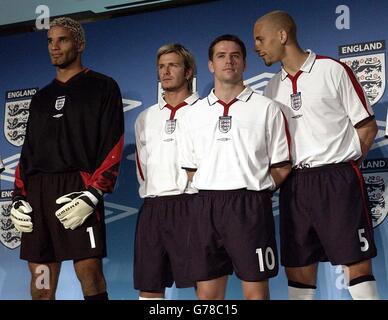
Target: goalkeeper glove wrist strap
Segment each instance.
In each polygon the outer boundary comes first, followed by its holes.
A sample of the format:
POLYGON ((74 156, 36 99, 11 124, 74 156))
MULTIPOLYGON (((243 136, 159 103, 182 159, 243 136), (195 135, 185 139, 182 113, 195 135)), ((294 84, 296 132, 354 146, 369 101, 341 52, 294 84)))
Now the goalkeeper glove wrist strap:
POLYGON ((102 191, 99 190, 93 187, 90 187, 86 190, 89 192, 95 197, 98 202, 102 200, 103 199, 103 195, 102 191))

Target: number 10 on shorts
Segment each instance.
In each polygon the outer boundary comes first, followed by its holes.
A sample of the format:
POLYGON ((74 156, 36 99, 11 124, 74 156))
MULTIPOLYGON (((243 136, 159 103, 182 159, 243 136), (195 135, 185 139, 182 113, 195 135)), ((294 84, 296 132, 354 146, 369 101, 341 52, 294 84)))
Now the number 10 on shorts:
POLYGON ((269 270, 273 270, 275 266, 275 256, 273 251, 271 247, 267 247, 263 254, 263 249, 261 248, 257 248, 256 250, 256 254, 258 255, 259 267, 259 271, 264 273, 265 269, 265 268, 269 270))

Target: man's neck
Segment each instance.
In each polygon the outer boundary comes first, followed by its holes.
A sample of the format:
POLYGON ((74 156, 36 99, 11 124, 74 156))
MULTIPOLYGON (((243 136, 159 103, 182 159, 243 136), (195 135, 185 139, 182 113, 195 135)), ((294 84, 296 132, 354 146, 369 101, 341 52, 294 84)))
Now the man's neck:
POLYGON ((293 46, 295 47, 288 48, 287 52, 282 60, 282 65, 286 72, 292 76, 294 76, 300 69, 305 62, 308 57, 309 53, 304 51, 298 46, 293 46))
POLYGON ((223 83, 216 81, 215 82, 214 93, 218 99, 222 100, 223 102, 228 103, 238 96, 245 88, 245 87, 242 81, 236 84, 223 83))
POLYGON ((191 96, 192 93, 186 88, 184 90, 172 91, 165 91, 164 95, 164 99, 170 106, 174 107, 181 103, 190 96, 191 96))
POLYGON ((56 74, 56 79, 62 82, 66 82, 71 78, 82 71, 85 68, 80 64, 75 64, 73 65, 68 66, 65 68, 61 68, 57 67, 56 74))

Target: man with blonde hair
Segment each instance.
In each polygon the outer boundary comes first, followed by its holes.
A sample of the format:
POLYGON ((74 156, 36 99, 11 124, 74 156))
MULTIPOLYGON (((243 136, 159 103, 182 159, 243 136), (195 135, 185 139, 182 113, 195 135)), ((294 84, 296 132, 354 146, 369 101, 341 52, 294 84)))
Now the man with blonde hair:
POLYGON ((194 108, 198 98, 197 93, 193 92, 193 81, 196 71, 196 67, 193 55, 183 45, 175 43, 162 46, 157 53, 157 66, 159 81, 164 92, 159 98, 159 102, 143 111, 138 117, 135 123, 137 171, 138 180, 140 184, 139 193, 144 202, 139 214, 136 232, 135 243, 134 274, 134 287, 140 291, 139 299, 143 300, 158 299, 164 299, 166 287, 171 287, 175 280, 177 288, 194 286, 187 276, 188 246, 188 236, 190 216, 187 204, 196 192, 188 183, 186 172, 178 165, 178 147, 177 140, 180 133, 177 130, 177 123, 187 111, 194 108))

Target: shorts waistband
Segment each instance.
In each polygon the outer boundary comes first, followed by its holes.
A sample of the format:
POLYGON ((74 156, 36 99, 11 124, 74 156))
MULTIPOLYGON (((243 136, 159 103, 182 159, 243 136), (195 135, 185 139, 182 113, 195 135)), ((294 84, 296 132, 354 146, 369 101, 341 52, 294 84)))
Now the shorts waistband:
POLYGON ((144 203, 146 204, 150 204, 155 203, 168 201, 175 200, 184 200, 191 199, 197 194, 191 194, 183 193, 185 194, 171 195, 162 196, 152 197, 148 197, 144 198, 144 203))
POLYGON ((320 172, 337 168, 346 167, 350 167, 354 164, 351 164, 356 162, 352 161, 350 162, 345 162, 329 164, 316 167, 294 168, 292 169, 292 173, 295 174, 305 174, 315 172, 320 172))
POLYGON ((203 189, 199 190, 199 194, 210 195, 222 195, 235 194, 254 193, 258 194, 256 193, 267 194, 265 193, 271 194, 271 191, 267 189, 265 190, 258 191, 254 190, 249 190, 245 188, 239 188, 241 189, 225 190, 205 190, 203 189))

